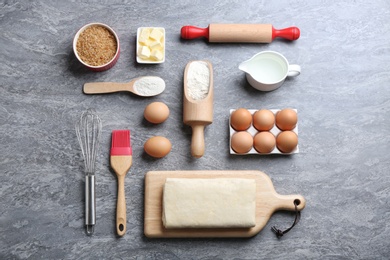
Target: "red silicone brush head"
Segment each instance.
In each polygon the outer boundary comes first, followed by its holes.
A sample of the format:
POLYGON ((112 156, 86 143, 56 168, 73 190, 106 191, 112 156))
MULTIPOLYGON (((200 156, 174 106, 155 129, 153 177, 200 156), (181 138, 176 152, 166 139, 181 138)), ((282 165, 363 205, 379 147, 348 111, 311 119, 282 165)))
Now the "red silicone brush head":
POLYGON ((132 155, 132 151, 130 139, 130 130, 114 130, 112 133, 112 142, 110 155, 113 156, 121 156, 132 155))

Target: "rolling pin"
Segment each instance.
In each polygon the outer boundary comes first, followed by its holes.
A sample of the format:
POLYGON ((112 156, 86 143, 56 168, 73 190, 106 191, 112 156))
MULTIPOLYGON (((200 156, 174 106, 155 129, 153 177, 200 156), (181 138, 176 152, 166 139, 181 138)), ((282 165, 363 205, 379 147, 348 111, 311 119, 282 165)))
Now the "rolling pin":
POLYGON ((181 37, 184 39, 193 39, 201 37, 207 38, 209 42, 230 42, 253 43, 269 43, 278 37, 290 40, 297 40, 300 36, 300 31, 298 27, 291 27, 279 30, 274 28, 271 24, 209 24, 209 27, 205 28, 200 28, 193 26, 183 26, 181 29, 181 37))
POLYGON ((198 158, 202 157, 204 153, 205 149, 204 134, 204 127, 212 123, 213 119, 213 79, 212 64, 207 61, 192 61, 187 64, 185 69, 184 76, 184 87, 183 110, 183 120, 184 124, 191 126, 192 130, 191 151, 192 156, 198 158), (191 69, 191 63, 203 64, 208 67, 209 75, 209 82, 207 95, 206 95, 200 99, 194 99, 191 95, 189 89, 190 85, 188 81, 189 78, 195 76, 201 77, 198 72, 196 72, 191 69))

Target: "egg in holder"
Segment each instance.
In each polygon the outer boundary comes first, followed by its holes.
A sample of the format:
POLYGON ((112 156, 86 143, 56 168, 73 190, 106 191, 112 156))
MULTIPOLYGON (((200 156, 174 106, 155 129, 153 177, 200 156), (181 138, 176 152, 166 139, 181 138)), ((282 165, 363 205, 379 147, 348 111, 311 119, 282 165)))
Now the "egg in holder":
POLYGON ((277 154, 286 155, 299 153, 298 140, 298 124, 297 109, 259 109, 261 110, 239 108, 230 110, 229 124, 230 134, 229 145, 230 143, 230 154, 239 155, 244 155, 255 154, 262 155, 277 154))

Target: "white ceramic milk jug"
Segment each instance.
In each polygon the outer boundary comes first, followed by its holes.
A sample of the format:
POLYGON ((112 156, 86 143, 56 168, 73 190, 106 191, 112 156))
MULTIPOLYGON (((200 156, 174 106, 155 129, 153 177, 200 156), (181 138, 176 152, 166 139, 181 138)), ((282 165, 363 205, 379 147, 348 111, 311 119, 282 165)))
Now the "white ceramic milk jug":
POLYGON ((239 69, 245 72, 247 80, 251 86, 261 91, 271 91, 276 89, 280 87, 283 83, 286 77, 293 76, 297 76, 300 74, 301 70, 300 66, 295 64, 290 65, 287 59, 281 54, 277 52, 271 51, 266 51, 258 53, 248 60, 243 62, 239 65, 239 69))

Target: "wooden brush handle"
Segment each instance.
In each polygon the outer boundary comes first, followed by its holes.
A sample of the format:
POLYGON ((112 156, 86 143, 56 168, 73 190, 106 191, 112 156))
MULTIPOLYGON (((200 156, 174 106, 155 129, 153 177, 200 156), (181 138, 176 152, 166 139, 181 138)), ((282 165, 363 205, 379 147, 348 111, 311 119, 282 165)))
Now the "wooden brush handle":
POLYGON ((124 185, 125 175, 118 175, 118 192, 117 201, 116 222, 116 227, 117 233, 120 237, 121 236, 125 235, 126 231, 126 207, 125 194, 124 185))
POLYGON ((193 125, 192 127, 193 133, 192 133, 191 152, 192 156, 198 158, 202 157, 204 154, 205 149, 204 134, 204 125, 193 125))
POLYGON ((85 83, 83 88, 83 92, 86 94, 95 94, 112 93, 122 91, 129 91, 129 84, 127 83, 106 82, 105 82, 93 82, 89 83, 85 83))

